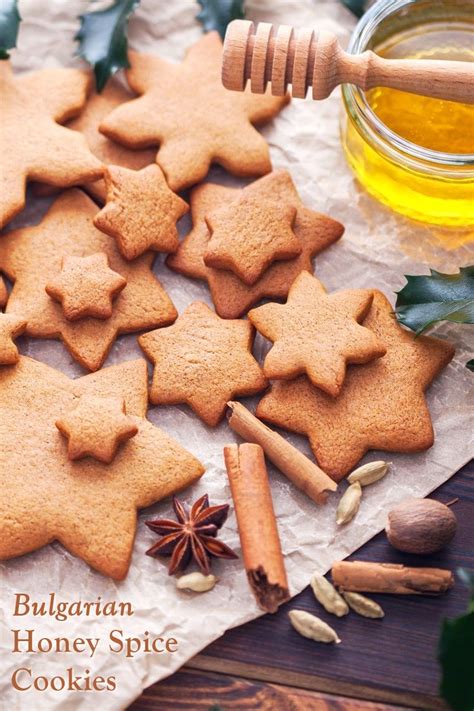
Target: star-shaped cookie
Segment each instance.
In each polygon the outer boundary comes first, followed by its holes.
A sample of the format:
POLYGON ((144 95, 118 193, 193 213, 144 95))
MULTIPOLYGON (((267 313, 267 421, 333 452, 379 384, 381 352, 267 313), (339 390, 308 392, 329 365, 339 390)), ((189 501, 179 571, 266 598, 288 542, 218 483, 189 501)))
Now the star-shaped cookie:
POLYGON ((375 291, 372 306, 362 324, 373 331, 388 350, 385 356, 363 366, 349 367, 343 389, 339 397, 333 398, 313 386, 305 376, 292 381, 278 381, 257 406, 257 416, 274 424, 308 436, 313 451, 321 468, 337 481, 345 477, 369 449, 411 453, 423 451, 432 445, 434 436, 429 412, 423 392, 453 357, 454 349, 450 343, 430 337, 418 337, 398 325, 393 314, 393 308, 382 293, 375 291))
POLYGON ((12 314, 0 313, 0 366, 15 364, 19 359, 19 353, 14 341, 15 338, 25 331, 26 325, 26 320, 12 314))
POLYGON ((8 293, 7 288, 3 279, 0 274, 0 307, 4 307, 6 305, 8 298, 8 293))
POLYGON ((196 187, 191 194, 191 206, 193 229, 181 243, 176 253, 167 257, 167 265, 174 270, 185 275, 207 281, 217 313, 224 318, 237 318, 247 313, 248 309, 264 298, 281 299, 286 297, 293 281, 303 270, 312 271, 312 257, 335 242, 342 236, 344 229, 340 223, 322 214, 309 209, 304 206, 287 171, 275 171, 259 180, 261 191, 265 193, 270 201, 296 206, 297 212, 293 228, 302 246, 302 255, 291 260, 273 263, 253 286, 246 285, 232 272, 206 267, 203 258, 211 235, 204 218, 218 208, 228 205, 241 194, 239 190, 208 183, 196 187))
POLYGON ((87 75, 77 69, 46 69, 14 77, 9 62, 3 59, 0 63, 0 91, 2 98, 0 117, 1 193, 0 212, 0 229, 22 209, 25 203, 25 189, 28 180, 34 180, 60 187, 64 187, 95 180, 102 175, 103 167, 100 161, 92 155, 83 136, 58 124, 78 114, 85 102, 90 79, 87 75))
POLYGON ((222 320, 204 303, 194 302, 179 317, 173 326, 143 334, 137 341, 154 365, 153 379, 150 391, 150 401, 154 404, 188 404, 203 421, 210 426, 216 426, 224 415, 227 402, 237 396, 252 395, 266 388, 267 382, 260 367, 251 352, 255 330, 247 320, 222 320))
POLYGON ((360 325, 369 310, 373 300, 373 292, 369 290, 345 290, 328 295, 320 281, 304 270, 291 286, 286 304, 269 303, 249 312, 248 317, 259 332, 274 343, 264 362, 264 374, 271 379, 291 379, 305 373, 312 383, 334 397, 338 396, 343 385, 347 363, 366 363, 385 354, 386 348, 374 332, 360 325))
POLYGON ((288 204, 281 204, 270 199, 264 185, 258 180, 242 190, 239 196, 229 205, 207 215, 205 219, 211 234, 204 257, 206 266, 233 271, 244 283, 250 286, 254 284, 274 261, 288 260, 302 253, 302 245, 292 228, 296 215, 296 206, 288 204))
POLYGON ((59 419, 55 423, 60 432, 65 436, 68 442, 67 451, 69 459, 76 460, 89 456, 101 462, 110 464, 113 460, 121 443, 136 435, 138 431, 138 426, 132 417, 126 414, 125 402, 123 398, 117 397, 103 397, 87 394, 80 397, 77 403, 59 419))
POLYGON ((153 254, 146 253, 130 264, 121 258, 114 240, 93 227, 93 219, 97 211, 95 203, 78 189, 66 192, 57 199, 39 225, 11 231, 0 239, 0 268, 15 283, 6 308, 7 312, 20 315, 28 321, 26 335, 39 338, 61 338, 73 357, 87 369, 96 370, 101 367, 117 335, 170 324, 175 320, 177 313, 170 299, 152 273, 153 254), (83 257, 99 252, 106 253, 111 269, 126 280, 126 285, 113 303, 112 315, 107 319, 85 318, 72 322, 66 319, 61 306, 46 293, 45 286, 60 275, 62 260, 69 255, 83 257))
POLYGON ((116 579, 125 578, 129 567, 136 528, 136 512, 190 485, 202 475, 203 468, 199 461, 166 434, 145 419, 147 400, 147 369, 144 359, 125 362, 73 380, 44 364, 22 356, 16 366, 0 367, 0 490, 4 493, 0 498, 0 559, 9 559, 38 549, 56 540, 101 573, 116 579), (67 415, 82 396, 124 399, 127 412, 138 429, 138 433, 122 445, 111 464, 102 464, 91 458, 72 461, 68 457, 66 440, 54 424, 67 415))
POLYGON ((107 198, 105 207, 94 217, 94 223, 97 228, 116 239, 121 254, 128 260, 133 260, 147 250, 174 252, 179 246, 178 233, 176 223, 188 210, 188 204, 169 189, 162 171, 158 165, 152 164, 139 171, 113 166, 107 168, 104 176, 107 189, 107 198))
POLYGON ((221 83, 222 43, 217 32, 209 32, 189 49, 182 64, 172 64, 155 55, 137 53, 129 51, 130 68, 127 72, 127 79, 131 87, 140 97, 118 107, 101 122, 100 129, 106 136, 130 148, 143 148, 159 144, 157 161, 162 168, 172 190, 177 191, 201 181, 207 173, 212 162, 220 163, 226 170, 240 176, 262 175, 272 170, 267 143, 252 124, 261 124, 273 118, 288 101, 288 97, 278 97, 254 95, 249 92, 228 92, 221 83))

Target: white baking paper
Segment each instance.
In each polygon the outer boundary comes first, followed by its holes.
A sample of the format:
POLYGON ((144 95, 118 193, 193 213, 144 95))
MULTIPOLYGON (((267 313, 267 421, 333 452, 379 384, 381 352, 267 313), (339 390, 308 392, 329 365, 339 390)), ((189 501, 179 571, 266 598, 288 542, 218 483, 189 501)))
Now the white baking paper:
MULTIPOLYGON (((145 556, 145 550, 158 539, 143 525, 146 518, 171 514, 169 499, 140 515, 131 569, 126 580, 118 584, 96 573, 57 544, 2 565, 1 706, 10 709, 98 709, 102 711, 124 709, 146 687, 172 673, 228 629, 261 615, 249 590, 240 560, 214 564, 220 582, 212 591, 200 596, 177 591, 162 562, 145 556), (54 590, 59 600, 111 600, 132 602, 135 616, 126 618, 88 617, 59 622, 51 618, 12 617, 14 593, 24 592, 41 602, 54 590), (31 668, 35 675, 63 675, 69 666, 78 674, 116 676, 117 689, 109 692, 13 691, 10 675, 19 667, 31 668), (34 629, 35 637, 100 637, 96 653, 92 658, 86 653, 12 653, 12 629, 34 629), (126 636, 172 636, 179 640, 179 652, 170 655, 140 653, 131 659, 109 651, 107 638, 112 629, 122 629, 126 636)), ((390 296, 404 284, 403 273, 424 273, 428 266, 451 271, 473 259, 462 239, 411 223, 377 204, 358 187, 342 155, 338 125, 340 98, 337 92, 324 102, 294 100, 263 132, 270 144, 274 166, 289 169, 305 203, 345 223, 344 239, 316 258, 315 271, 330 291, 343 287, 378 287, 390 296)), ((270 467, 272 492, 292 594, 306 586, 313 571, 326 572, 333 560, 345 557, 383 528, 388 508, 406 496, 424 496, 444 482, 469 459, 473 447, 469 435, 467 396, 473 377, 464 365, 472 355, 468 348, 468 328, 443 325, 436 332, 453 340, 458 348, 455 358, 427 394, 436 433, 436 443, 428 452, 413 456, 381 455, 394 463, 388 477, 366 490, 358 517, 346 528, 336 530, 335 509, 339 494, 324 507, 318 507, 270 467)), ((12 53, 15 66, 20 71, 59 65, 81 66, 80 60, 72 58, 78 16, 88 5, 80 0, 20 0, 22 22, 18 49, 12 53)), ((207 491, 213 504, 232 501, 222 458, 222 446, 236 440, 226 423, 211 431, 185 407, 150 408, 148 418, 182 443, 202 461, 207 470, 201 481, 182 496, 189 503, 207 491)), ((194 20, 198 7, 191 1, 162 2, 144 0, 130 23, 130 41, 133 48, 157 52, 173 60, 180 60, 186 47, 198 39, 202 30, 194 20)), ((356 21, 336 0, 325 2, 268 0, 246 2, 248 18, 333 30, 345 45, 356 21)), ((180 312, 196 298, 211 303, 206 285, 169 272, 159 257, 155 270, 180 312)), ((22 351, 74 377, 82 373, 59 342, 23 341, 22 351)), ((108 359, 108 365, 141 355, 134 336, 119 337, 108 359)), ((38 220, 50 202, 31 197, 26 212, 14 221, 14 227, 38 220)), ((239 552, 240 548, 233 509, 222 531, 221 538, 239 552)), ((238 181, 213 168, 210 176, 212 180, 238 185, 238 181)), ((309 455, 305 439, 289 434, 288 438, 309 455)), ((267 347, 258 337, 255 351, 260 357, 267 347)), ((365 460, 380 458, 374 451, 365 460)))

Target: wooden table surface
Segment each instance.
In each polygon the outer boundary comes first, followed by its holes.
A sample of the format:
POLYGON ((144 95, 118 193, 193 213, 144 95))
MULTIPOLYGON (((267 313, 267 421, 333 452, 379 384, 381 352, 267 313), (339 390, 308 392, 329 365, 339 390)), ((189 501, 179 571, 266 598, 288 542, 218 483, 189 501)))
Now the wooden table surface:
MULTIPOLYGON (((265 616, 228 632, 189 662, 184 669, 162 682, 151 687, 130 707, 130 711, 227 711, 231 709, 251 709, 279 711, 379 711, 404 707, 434 710, 446 708, 437 695, 439 671, 436 655, 437 642, 442 618, 463 614, 467 605, 469 591, 457 580, 455 587, 442 597, 372 595, 385 608, 384 620, 368 620, 353 613, 341 619, 328 615, 315 600, 309 587, 281 608, 277 614, 265 616), (289 626, 287 611, 296 608, 314 612, 337 628, 342 644, 329 646, 315 643, 300 636, 289 626)), ((454 541, 443 551, 430 557, 410 556, 398 553, 388 544, 384 534, 379 534, 348 559, 390 561, 413 565, 474 569, 474 466, 471 462, 434 493, 433 497, 445 503, 459 497, 453 508, 458 519, 458 531, 454 541)))

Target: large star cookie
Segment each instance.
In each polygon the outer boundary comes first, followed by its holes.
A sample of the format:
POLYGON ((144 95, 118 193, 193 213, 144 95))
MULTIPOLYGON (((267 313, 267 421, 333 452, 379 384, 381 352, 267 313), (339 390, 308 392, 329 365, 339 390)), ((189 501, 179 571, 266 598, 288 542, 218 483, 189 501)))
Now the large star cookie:
POLYGON ((258 180, 263 200, 266 195, 271 202, 277 201, 282 205, 286 204, 296 207, 297 211, 293 229, 302 246, 302 252, 300 256, 290 260, 272 264, 255 284, 248 286, 233 273, 219 269, 207 267, 203 258, 211 236, 204 217, 219 208, 230 205, 243 191, 209 183, 196 187, 191 194, 191 205, 193 229, 181 243, 177 252, 167 258, 167 265, 174 270, 185 275, 207 281, 217 313, 224 318, 238 318, 247 312, 249 308, 264 298, 281 299, 286 297, 293 281, 303 270, 312 271, 312 257, 338 240, 345 230, 340 223, 322 214, 309 209, 304 206, 287 171, 276 171, 258 180))
POLYGON ((210 32, 189 49, 182 64, 172 64, 154 55, 129 52, 130 68, 127 72, 127 79, 132 89, 141 96, 116 108, 100 125, 100 130, 107 136, 130 148, 142 148, 159 144, 157 161, 162 168, 172 190, 177 191, 201 181, 207 173, 212 162, 218 163, 231 172, 240 176, 252 176, 264 174, 272 170, 267 143, 252 124, 262 124, 275 116, 288 101, 288 97, 265 96, 226 91, 221 82, 222 42, 216 32, 210 32))
POLYGON ((145 419, 147 396, 147 373, 145 360, 129 361, 74 380, 39 362, 22 356, 16 366, 1 366, 0 371, 0 529, 0 559, 8 559, 34 551, 56 540, 101 573, 122 580, 129 568, 136 528, 136 512, 196 481, 203 473, 203 465, 176 442, 145 419), (138 432, 134 437, 123 443, 111 464, 103 464, 90 457, 75 461, 69 460, 66 440, 54 424, 68 414, 82 397, 122 398, 138 432))
POLYGON ((188 204, 169 189, 162 171, 157 164, 151 164, 138 172, 115 166, 107 168, 104 176, 107 189, 107 199, 105 207, 94 217, 94 223, 97 228, 116 239, 121 254, 128 260, 133 260, 147 250, 174 252, 179 246, 178 233, 176 223, 188 210, 188 204))
POLYGON ((14 342, 17 336, 24 332, 26 327, 26 321, 21 317, 10 314, 0 313, 0 366, 5 365, 10 365, 16 363, 19 359, 19 354, 18 349, 14 342))
POLYGON ((7 312, 20 315, 28 321, 26 335, 41 338, 61 338, 73 357, 86 368, 95 370, 101 367, 111 346, 118 334, 167 325, 175 320, 177 313, 170 299, 152 273, 153 254, 149 253, 143 255, 131 264, 123 260, 114 241, 94 227, 93 222, 97 209, 92 200, 79 190, 70 190, 57 199, 39 225, 13 231, 0 238, 0 265, 5 274, 15 283, 6 308, 7 312), (126 280, 126 285, 113 303, 112 316, 104 320, 87 317, 72 322, 67 319, 62 306, 49 296, 45 287, 60 278, 63 260, 67 257, 85 257, 97 253, 105 253, 110 269, 126 280))
POLYGON ((200 302, 193 302, 171 327, 156 330, 139 337, 139 344, 155 366, 149 399, 155 404, 188 404, 200 418, 210 426, 216 426, 224 415, 227 402, 238 396, 255 394, 266 387, 267 382, 260 367, 251 352, 255 330, 247 320, 226 321, 220 318, 207 306, 200 302))
POLYGON ((34 180, 60 187, 64 187, 95 180, 102 175, 103 167, 100 161, 92 155, 83 136, 59 125, 79 112, 86 100, 87 90, 90 80, 83 72, 73 69, 46 69, 13 78, 10 63, 4 60, 0 62, 0 92, 2 97, 0 117, 1 191, 0 216, 0 228, 22 209, 25 203, 25 189, 28 180, 34 180))
POLYGON ((269 379, 291 379, 305 373, 313 384, 334 397, 340 393, 344 381, 347 363, 366 363, 385 354, 387 349, 373 332, 359 324, 367 314, 373 301, 373 292, 369 290, 345 290, 328 295, 320 281, 305 271, 300 274, 291 287, 286 305, 270 303, 248 312, 249 319, 261 334, 275 343, 265 358, 264 371, 269 379))
POLYGON ((453 357, 454 349, 450 343, 438 339, 415 335, 399 326, 395 319, 392 306, 383 294, 376 290, 372 306, 362 325, 373 331, 387 349, 386 355, 366 365, 349 368, 341 394, 335 399, 313 387, 305 375, 293 381, 278 381, 257 406, 257 416, 274 424, 308 436, 313 451, 321 468, 338 481, 348 474, 366 452, 371 449, 409 453, 423 451, 432 445, 434 436, 429 412, 423 392, 453 357))

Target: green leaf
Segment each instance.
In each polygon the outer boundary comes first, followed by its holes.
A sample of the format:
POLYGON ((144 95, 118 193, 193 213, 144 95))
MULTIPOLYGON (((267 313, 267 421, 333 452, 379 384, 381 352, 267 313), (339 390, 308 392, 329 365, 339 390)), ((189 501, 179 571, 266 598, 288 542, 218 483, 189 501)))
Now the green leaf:
POLYGON ((431 276, 406 276, 407 283, 397 295, 396 312, 398 320, 418 335, 434 323, 443 320, 447 320, 459 323, 474 323, 474 266, 461 268, 458 274, 444 274, 431 269, 431 276))
POLYGON ((440 694, 450 705, 454 711, 472 711, 474 707, 474 676, 473 671, 474 649, 474 574, 464 570, 460 569, 458 575, 464 583, 471 587, 471 598, 467 614, 456 618, 444 620, 442 627, 438 650, 438 656, 442 669, 442 677, 440 685, 440 694))
POLYGON ((17 6, 17 0, 2 0, 0 7, 0 60, 6 59, 10 56, 7 50, 16 47, 16 42, 18 34, 19 26, 21 19, 17 6))
POLYGON ((466 368, 467 368, 472 372, 474 372, 474 359, 470 359, 466 364, 466 368))
POLYGON ((223 40, 224 38, 227 26, 232 20, 244 18, 244 0, 197 0, 202 9, 197 16, 204 28, 205 32, 217 30, 223 40))
POLYGON ((128 44, 127 39, 127 26, 128 20, 139 4, 140 0, 116 0, 111 6, 103 10, 86 13, 80 16, 81 26, 75 38, 79 43, 78 54, 94 67, 95 80, 97 91, 101 92, 111 75, 121 69, 129 66, 127 55, 128 44))
POLYGON ((361 17, 364 12, 365 8, 365 0, 341 0, 342 3, 358 17, 361 17))

